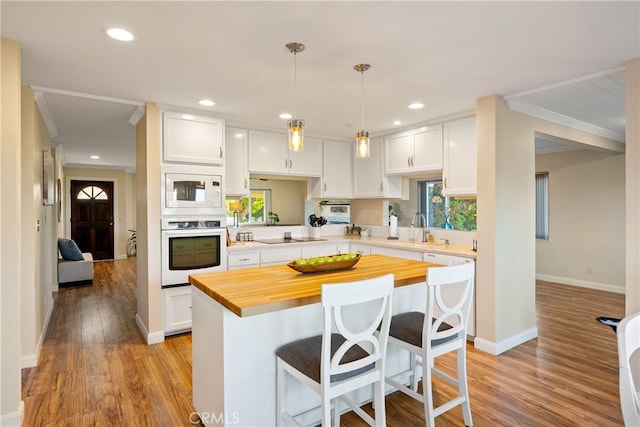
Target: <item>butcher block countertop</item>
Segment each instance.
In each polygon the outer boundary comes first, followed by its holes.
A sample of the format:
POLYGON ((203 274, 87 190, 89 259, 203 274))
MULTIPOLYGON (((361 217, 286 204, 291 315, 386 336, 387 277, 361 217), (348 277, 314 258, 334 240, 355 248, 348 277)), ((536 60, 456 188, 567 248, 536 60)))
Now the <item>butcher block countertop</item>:
POLYGON ((395 287, 425 282, 427 267, 441 265, 375 254, 362 256, 359 262, 352 268, 339 271, 303 274, 292 269, 285 264, 279 265, 192 275, 188 276, 190 283, 232 312, 241 317, 251 316, 321 302, 321 284, 356 281, 394 273, 395 287))

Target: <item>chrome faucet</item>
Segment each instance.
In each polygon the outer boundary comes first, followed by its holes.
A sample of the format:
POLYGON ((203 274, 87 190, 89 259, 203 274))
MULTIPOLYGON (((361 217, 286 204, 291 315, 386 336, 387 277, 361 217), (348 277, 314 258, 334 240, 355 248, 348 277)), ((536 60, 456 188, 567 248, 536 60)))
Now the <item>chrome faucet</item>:
POLYGON ((420 212, 416 212, 412 217, 411 222, 411 228, 418 226, 418 223, 420 219, 422 223, 421 228, 422 226, 422 242, 427 242, 428 240, 428 233, 425 214, 424 214, 420 212))

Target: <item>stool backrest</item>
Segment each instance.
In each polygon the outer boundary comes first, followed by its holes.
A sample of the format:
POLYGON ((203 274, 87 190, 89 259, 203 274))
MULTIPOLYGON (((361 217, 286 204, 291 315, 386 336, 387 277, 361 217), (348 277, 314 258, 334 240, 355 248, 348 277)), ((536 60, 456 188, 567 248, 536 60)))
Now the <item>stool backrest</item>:
POLYGON ((331 377, 364 368, 375 362, 375 370, 384 372, 384 355, 386 351, 391 315, 391 306, 394 283, 394 274, 388 274, 380 277, 345 283, 322 285, 322 305, 324 313, 321 376, 324 384, 328 384, 331 377), (365 325, 360 324, 354 327, 351 322, 345 321, 345 308, 358 309, 357 305, 369 307, 377 302, 378 311, 372 316, 367 316, 367 321, 365 325), (343 357, 351 348, 358 345, 363 348, 369 355, 353 361, 344 362, 343 357), (346 339, 331 357, 331 336, 334 331, 346 339))
POLYGON ((475 268, 475 263, 469 262, 464 264, 441 267, 430 267, 427 272, 427 306, 425 312, 425 320, 423 328, 423 347, 442 342, 448 342, 457 337, 457 342, 465 342, 471 302, 474 288, 475 268))
POLYGON ((625 317, 619 324, 617 328, 618 353, 619 357, 619 382, 621 407, 625 426, 636 426, 640 425, 640 321, 640 312, 625 317))

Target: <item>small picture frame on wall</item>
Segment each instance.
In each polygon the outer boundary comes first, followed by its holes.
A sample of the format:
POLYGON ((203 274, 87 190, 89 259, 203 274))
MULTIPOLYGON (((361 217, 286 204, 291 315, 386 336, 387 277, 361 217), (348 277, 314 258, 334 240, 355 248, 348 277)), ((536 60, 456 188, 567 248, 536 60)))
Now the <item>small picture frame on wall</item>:
POLYGON ((51 154, 50 150, 43 150, 43 162, 42 185, 42 189, 43 205, 53 205, 55 193, 54 192, 54 181, 53 158, 51 154))

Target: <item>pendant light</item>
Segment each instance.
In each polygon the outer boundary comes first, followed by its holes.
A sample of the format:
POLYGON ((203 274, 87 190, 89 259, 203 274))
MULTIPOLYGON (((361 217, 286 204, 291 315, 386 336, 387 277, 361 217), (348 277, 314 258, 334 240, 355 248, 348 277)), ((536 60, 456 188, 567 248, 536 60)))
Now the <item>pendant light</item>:
POLYGON ((297 61, 296 63, 297 54, 305 50, 305 46, 302 44, 297 42, 287 43, 286 47, 294 56, 294 114, 292 119, 287 122, 288 128, 289 150, 292 151, 302 151, 303 149, 304 120, 297 118, 297 61))
POLYGON ((358 64, 353 67, 358 72, 360 72, 362 76, 361 113, 362 126, 357 135, 356 148, 356 154, 358 158, 365 158, 369 157, 370 153, 370 146, 369 133, 364 130, 364 72, 370 68, 370 64, 358 64))

